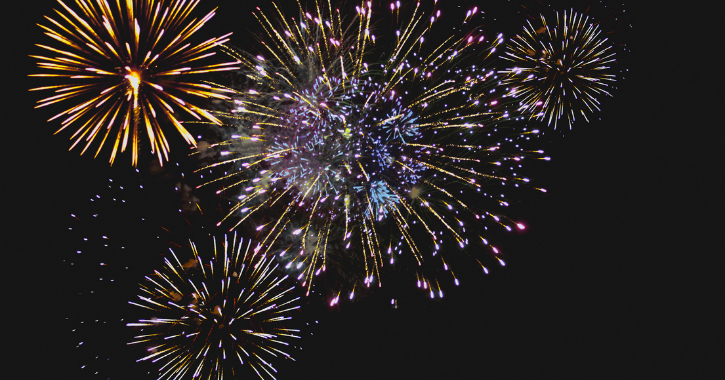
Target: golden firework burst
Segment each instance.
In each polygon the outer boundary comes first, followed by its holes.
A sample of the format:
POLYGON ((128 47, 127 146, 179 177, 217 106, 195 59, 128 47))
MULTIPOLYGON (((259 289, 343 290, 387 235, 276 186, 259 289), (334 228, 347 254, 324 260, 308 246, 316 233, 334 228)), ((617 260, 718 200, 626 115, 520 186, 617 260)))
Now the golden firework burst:
POLYGON ((196 44, 189 42, 191 36, 215 15, 215 10, 198 20, 190 17, 199 0, 189 2, 176 0, 118 0, 111 6, 107 0, 76 0, 77 11, 59 0, 62 10, 55 10, 56 18, 45 16, 50 26, 38 24, 50 38, 61 44, 61 49, 38 43, 39 48, 51 52, 52 56, 33 55, 40 69, 50 71, 30 76, 64 80, 63 84, 38 87, 30 90, 53 90, 55 94, 38 101, 37 108, 64 101, 77 103, 50 119, 62 118, 61 126, 57 133, 72 125, 78 127, 71 137, 72 147, 84 145, 81 155, 96 142, 98 155, 110 136, 113 144, 109 162, 112 164, 118 152, 124 152, 130 143, 133 165, 137 165, 140 146, 139 135, 146 130, 152 153, 156 154, 161 164, 168 159, 169 144, 159 120, 162 113, 190 145, 196 145, 193 137, 180 121, 174 109, 182 109, 198 120, 205 119, 217 124, 221 123, 215 116, 183 99, 187 94, 205 98, 229 99, 224 93, 228 91, 208 84, 190 82, 183 79, 188 75, 238 69, 237 62, 198 65, 199 61, 214 55, 213 48, 228 41, 231 33, 196 44))

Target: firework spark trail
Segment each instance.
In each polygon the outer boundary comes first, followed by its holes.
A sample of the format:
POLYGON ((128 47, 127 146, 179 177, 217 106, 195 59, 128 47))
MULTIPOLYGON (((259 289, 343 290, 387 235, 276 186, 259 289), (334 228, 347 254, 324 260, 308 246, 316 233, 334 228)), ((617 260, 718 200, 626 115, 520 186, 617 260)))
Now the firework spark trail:
MULTIPOLYGON (((483 210, 473 200, 478 197, 495 198, 500 205, 507 206, 504 196, 484 191, 491 185, 516 187, 529 181, 516 173, 521 161, 543 153, 526 151, 518 144, 537 131, 518 131, 515 135, 498 127, 518 118, 510 93, 502 87, 494 69, 461 63, 466 56, 478 64, 493 54, 504 39, 499 35, 489 43, 475 29, 459 37, 446 37, 429 47, 424 41, 442 39, 429 33, 441 15, 437 9, 425 13, 417 3, 411 17, 400 23, 392 48, 381 58, 376 58, 376 38, 369 28, 373 14, 369 2, 357 7, 350 21, 328 2, 309 13, 300 6, 300 19, 288 24, 278 7, 272 20, 263 13, 255 13, 265 31, 263 44, 272 59, 231 49, 226 52, 242 63, 245 80, 237 91, 231 112, 216 112, 237 129, 231 139, 215 146, 232 168, 202 186, 239 176, 238 180, 217 193, 240 189, 237 204, 224 220, 238 214, 241 222, 256 214, 257 219, 274 214, 273 221, 263 221, 254 228, 264 236, 265 246, 281 246, 289 267, 301 269, 298 278, 309 291, 314 277, 327 269, 331 252, 361 256, 365 285, 380 284, 380 268, 406 250, 411 251, 422 271, 423 263, 448 270, 448 265, 437 258, 444 236, 452 238, 458 250, 470 244, 467 235, 477 230, 482 218, 507 227, 520 226, 496 212, 483 210), (415 230, 420 230, 431 240, 421 240, 415 230)), ((438 282, 421 272, 417 278, 427 287, 438 282)), ((219 171, 219 162, 200 169, 219 171)), ((493 255, 499 253, 495 247, 485 244, 493 255)))
POLYGON ((294 286, 284 286, 287 276, 280 278, 275 275, 277 266, 271 258, 259 253, 259 246, 251 250, 251 241, 244 244, 243 239, 233 238, 230 243, 225 236, 221 246, 214 242, 214 252, 210 257, 199 253, 195 244, 191 241, 189 260, 181 260, 173 250, 165 260, 164 268, 147 277, 141 288, 140 301, 129 303, 152 312, 153 317, 126 324, 142 331, 130 344, 141 344, 148 347, 149 354, 138 360, 162 361, 158 379, 175 379, 190 374, 201 379, 221 379, 225 376, 238 377, 244 373, 244 366, 248 365, 262 378, 272 378, 277 371, 269 361, 281 357, 292 359, 286 351, 291 338, 299 338, 298 331, 285 326, 291 318, 290 313, 297 309, 299 297, 293 297, 294 286))
POLYGON ((161 114, 170 121, 188 144, 195 146, 195 140, 175 115, 174 108, 182 109, 195 118, 221 124, 220 120, 204 109, 181 98, 188 95, 204 98, 228 99, 232 91, 204 84, 178 80, 188 75, 240 69, 237 62, 232 62, 195 66, 199 60, 214 56, 213 48, 228 41, 229 34, 207 40, 197 45, 191 45, 187 40, 216 14, 211 12, 202 18, 187 21, 199 1, 128 0, 113 7, 105 0, 76 0, 77 10, 58 0, 63 10, 56 10, 58 18, 45 17, 50 26, 38 24, 50 38, 61 44, 61 48, 36 44, 55 56, 32 55, 39 68, 48 72, 31 76, 64 80, 64 84, 39 87, 30 90, 51 90, 57 94, 38 101, 37 108, 71 100, 78 103, 55 116, 48 121, 63 117, 59 132, 73 125, 78 127, 71 137, 73 147, 84 144, 81 154, 99 140, 96 157, 110 136, 113 144, 110 160, 111 165, 118 152, 124 152, 130 143, 133 165, 137 165, 140 146, 139 136, 144 130, 149 139, 151 151, 157 155, 160 163, 168 159, 169 144, 158 118, 161 114))
POLYGON ((610 84, 616 81, 616 75, 610 74, 615 58, 611 43, 603 36, 598 24, 591 22, 588 17, 570 10, 570 12, 557 13, 555 23, 550 25, 542 14, 539 23, 528 22, 522 33, 514 37, 507 46, 505 58, 515 66, 502 71, 502 73, 511 76, 504 82, 516 86, 516 97, 521 99, 524 112, 539 120, 545 120, 549 126, 553 122, 555 127, 561 118, 568 123, 570 130, 578 112, 588 122, 587 114, 601 110, 599 96, 611 96, 609 90, 610 84))

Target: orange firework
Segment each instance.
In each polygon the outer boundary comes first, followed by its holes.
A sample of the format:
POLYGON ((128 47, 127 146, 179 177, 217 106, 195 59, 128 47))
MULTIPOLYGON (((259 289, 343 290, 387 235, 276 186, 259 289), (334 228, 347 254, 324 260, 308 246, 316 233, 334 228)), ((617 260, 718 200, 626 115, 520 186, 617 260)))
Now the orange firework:
POLYGON ((206 98, 229 99, 224 93, 230 91, 201 83, 193 83, 182 79, 187 75, 238 69, 237 62, 232 62, 194 66, 200 60, 214 55, 213 48, 228 41, 229 34, 208 40, 197 45, 188 42, 189 38, 214 16, 214 10, 199 20, 195 18, 187 21, 199 1, 166 0, 116 0, 113 7, 105 0, 75 0, 78 10, 73 10, 62 1, 58 0, 63 10, 55 10, 58 18, 45 17, 50 26, 37 24, 45 30, 45 34, 61 44, 61 48, 38 44, 43 49, 52 52, 54 56, 30 56, 38 60, 38 67, 51 72, 31 76, 50 78, 63 78, 64 84, 39 87, 30 90, 53 90, 56 94, 38 101, 36 108, 67 100, 74 100, 76 104, 50 119, 63 118, 58 133, 73 124, 78 127, 71 137, 72 149, 80 143, 84 145, 81 155, 96 141, 98 146, 95 155, 99 154, 109 136, 114 140, 110 160, 111 165, 119 151, 124 152, 131 141, 132 165, 137 165, 139 148, 139 134, 145 129, 148 136, 152 153, 156 154, 161 164, 168 159, 169 144, 159 121, 159 113, 164 115, 191 146, 197 144, 174 112, 174 108, 184 110, 198 120, 205 119, 214 123, 221 124, 212 114, 182 99, 186 94, 206 98))

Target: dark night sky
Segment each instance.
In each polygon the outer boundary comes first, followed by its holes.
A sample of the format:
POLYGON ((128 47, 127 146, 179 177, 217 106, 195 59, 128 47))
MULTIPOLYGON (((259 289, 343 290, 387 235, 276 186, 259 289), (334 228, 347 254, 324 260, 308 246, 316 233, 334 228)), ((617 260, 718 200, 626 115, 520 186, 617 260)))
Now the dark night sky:
MULTIPOLYGON (((389 308, 390 295, 384 290, 356 303, 343 302, 339 308, 327 308, 321 300, 301 317, 317 324, 304 339, 296 363, 280 365, 279 378, 361 379, 416 378, 648 378, 655 374, 704 378, 723 357, 722 327, 715 327, 715 283, 716 265, 710 263, 716 252, 708 242, 719 209, 711 195, 716 176, 714 150, 705 148, 703 127, 718 129, 705 112, 709 105, 690 83, 703 78, 684 69, 691 52, 698 51, 705 61, 715 56, 696 36, 684 38, 680 20, 690 20, 696 11, 682 8, 672 15, 640 5, 615 7, 626 10, 618 39, 631 51, 622 55, 623 67, 629 70, 597 121, 576 125, 572 131, 546 133, 541 142, 553 161, 526 174, 549 192, 544 196, 530 196, 517 211, 531 228, 506 248, 507 268, 496 268, 491 275, 465 279, 465 286, 449 290, 443 302, 411 290, 398 299, 399 309, 389 308)), ((109 177, 120 183, 148 185, 128 209, 111 209, 109 216, 122 222, 152 210, 149 221, 172 227, 178 221, 152 214, 179 207, 173 180, 142 167, 140 176, 132 172, 124 155, 115 167, 108 169, 104 156, 97 161, 67 150, 67 136, 52 136, 57 124, 46 123, 48 113, 32 109, 39 94, 26 91, 38 83, 26 77, 36 66, 28 54, 40 52, 31 44, 47 40, 35 24, 52 11, 53 1, 17 1, 5 15, 12 27, 3 47, 6 86, 3 90, 6 146, 10 146, 6 179, 10 243, 6 242, 5 256, 10 258, 11 280, 6 289, 13 301, 5 305, 6 329, 19 360, 5 366, 21 370, 10 379, 72 378, 76 379, 141 378, 123 365, 137 356, 124 348, 111 353, 112 364, 97 364, 88 352, 74 347, 84 338, 102 347, 119 339, 118 335, 78 337, 73 320, 114 314, 113 301, 124 305, 134 293, 102 298, 98 305, 89 306, 72 297, 77 290, 88 291, 99 285, 86 281, 80 270, 67 266, 74 258, 78 236, 66 229, 73 223, 70 214, 88 212, 90 197, 107 192, 109 177), (101 369, 99 376, 78 367, 85 363, 101 369)), ((253 8, 240 2, 202 0, 199 12, 219 3, 219 13, 202 33, 233 31, 241 46, 252 17, 237 18, 253 8)), ((482 8, 505 25, 518 26, 524 19, 512 2, 500 1, 502 7, 482 8)), ((111 233, 132 238, 132 245, 151 247, 144 242, 159 226, 123 228, 111 233)), ((114 223, 81 225, 93 234, 114 223)), ((126 285, 99 287, 111 295, 126 285)), ((141 278, 120 278, 116 281, 134 285, 141 278)), ((82 331, 116 331, 86 327, 82 331)))

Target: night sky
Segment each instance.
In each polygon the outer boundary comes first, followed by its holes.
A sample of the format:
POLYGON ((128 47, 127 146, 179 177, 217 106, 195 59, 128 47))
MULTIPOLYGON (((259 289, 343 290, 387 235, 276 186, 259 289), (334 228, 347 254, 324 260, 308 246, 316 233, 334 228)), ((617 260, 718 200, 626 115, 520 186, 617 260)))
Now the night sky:
MULTIPOLYGON (((490 275, 467 276, 460 287, 447 289, 445 298, 432 300, 408 282, 381 288, 356 301, 329 307, 323 297, 304 298, 303 311, 296 318, 306 327, 293 363, 276 362, 280 379, 301 378, 335 379, 452 378, 646 378, 659 375, 706 379, 723 356, 722 328, 714 324, 716 304, 723 304, 713 278, 720 268, 709 263, 717 251, 708 241, 721 208, 710 194, 723 169, 715 170, 714 150, 703 147, 710 136, 700 129, 722 127, 696 108, 709 108, 691 83, 707 86, 701 78, 682 69, 690 51, 700 51, 700 60, 715 56, 694 35, 689 40, 675 21, 696 15, 684 7, 675 14, 611 1, 608 7, 593 1, 592 14, 617 15, 617 32, 612 35, 621 55, 617 88, 591 123, 577 123, 571 131, 546 128, 539 145, 553 160, 525 168, 526 175, 547 194, 531 191, 512 211, 530 227, 503 245, 507 267, 494 267, 490 275), (693 96, 683 105, 682 92, 693 96), (397 309, 390 306, 391 298, 397 299, 397 309)), ((3 255, 9 257, 5 312, 8 347, 18 358, 7 363, 12 379, 155 379, 149 368, 134 362, 143 353, 125 345, 129 334, 123 324, 138 312, 127 306, 144 274, 157 263, 169 240, 180 243, 212 232, 217 205, 213 199, 199 200, 208 213, 178 212, 190 198, 177 188, 197 183, 189 172, 182 181, 175 163, 186 158, 183 145, 172 146, 172 162, 160 171, 146 155, 135 172, 126 153, 109 168, 104 153, 96 160, 67 151, 69 134, 53 135, 59 123, 45 121, 61 109, 33 110, 41 94, 26 91, 42 82, 26 75, 35 72, 35 61, 27 56, 41 52, 33 43, 50 43, 35 24, 52 11, 54 1, 17 1, 4 13, 11 26, 3 47, 5 86, 3 93, 7 155, 5 183, 12 193, 5 198, 8 236, 3 255)), ((245 31, 256 26, 250 13, 254 6, 238 1, 202 0, 197 14, 219 5, 218 14, 201 30, 204 36, 216 36, 233 30, 232 43, 243 48, 251 43, 245 31)), ((476 2, 486 13, 486 29, 518 32, 527 12, 516 1, 476 2)), ((532 10, 568 9, 566 1, 553 1, 554 7, 525 0, 532 10)), ((475 2, 462 1, 464 9, 475 2)))

